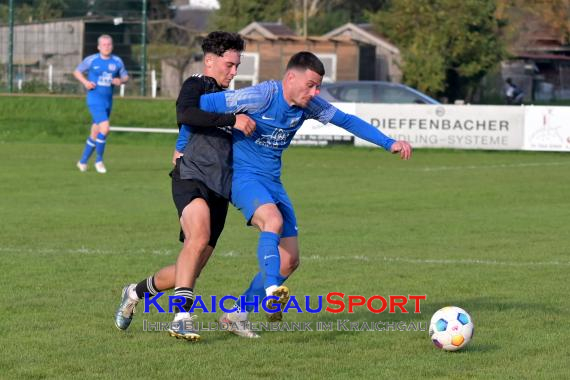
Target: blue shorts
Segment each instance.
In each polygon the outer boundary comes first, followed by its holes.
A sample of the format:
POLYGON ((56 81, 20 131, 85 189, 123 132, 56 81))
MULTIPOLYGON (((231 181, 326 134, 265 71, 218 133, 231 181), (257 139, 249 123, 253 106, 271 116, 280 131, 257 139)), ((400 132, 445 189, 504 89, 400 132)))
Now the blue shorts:
POLYGON ((235 173, 232 185, 232 202, 236 208, 240 209, 246 220, 248 225, 251 225, 251 220, 257 208, 262 205, 267 204, 275 204, 278 208, 282 215, 283 221, 283 229, 280 237, 293 237, 298 235, 298 231, 296 218, 292 204, 282 184, 278 182, 259 177, 251 178, 236 178, 235 173))
POLYGON ((112 110, 112 104, 88 104, 88 109, 92 116, 92 121, 94 124, 98 124, 102 122, 110 120, 111 108, 112 110))

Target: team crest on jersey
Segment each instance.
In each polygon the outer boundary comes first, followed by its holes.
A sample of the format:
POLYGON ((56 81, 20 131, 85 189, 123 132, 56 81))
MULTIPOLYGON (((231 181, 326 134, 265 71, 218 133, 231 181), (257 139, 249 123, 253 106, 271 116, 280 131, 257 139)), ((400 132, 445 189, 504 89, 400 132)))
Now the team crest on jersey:
POLYGON ((287 144, 288 138, 291 133, 286 131, 282 129, 275 129, 271 135, 263 135, 255 141, 256 144, 267 147, 272 148, 277 148, 282 147, 287 144))
POLYGON ((300 117, 295 118, 291 119, 289 127, 291 128, 295 128, 300 120, 300 117))
POLYGON ((115 71, 116 69, 116 65, 112 63, 111 62, 108 66, 108 69, 111 71, 115 71))

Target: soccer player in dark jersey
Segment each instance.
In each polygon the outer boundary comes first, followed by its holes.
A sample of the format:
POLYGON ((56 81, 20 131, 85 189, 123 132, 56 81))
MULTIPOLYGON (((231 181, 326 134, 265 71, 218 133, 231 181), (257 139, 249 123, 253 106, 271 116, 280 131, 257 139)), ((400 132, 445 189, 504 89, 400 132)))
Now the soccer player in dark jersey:
POLYGON ((196 279, 212 253, 224 226, 230 193, 232 177, 232 127, 249 136, 255 128, 255 124, 247 115, 219 114, 206 112, 199 109, 200 95, 221 91, 228 87, 236 74, 245 42, 237 33, 211 32, 203 42, 204 62, 203 75, 194 75, 184 82, 176 104, 178 124, 182 126, 175 152, 175 167, 171 173, 173 199, 178 211, 181 225, 180 239, 184 244, 175 264, 164 268, 148 278, 124 288, 121 302, 115 316, 115 325, 124 331, 130 325, 135 305, 148 293, 154 296, 157 292, 175 288, 175 295, 184 298, 185 303, 178 311, 169 331, 170 335, 192 341, 200 340, 200 335, 192 328, 190 311, 194 297, 193 291, 196 279))
POLYGON ((112 55, 113 45, 112 38, 108 35, 101 35, 98 39, 98 47, 99 53, 88 56, 78 65, 73 74, 76 79, 81 82, 87 91, 87 105, 92 117, 91 133, 87 140, 82 156, 75 166, 82 172, 87 171, 87 163, 92 153, 96 150, 96 157, 95 168, 98 173, 106 174, 106 168, 103 162, 103 157, 107 136, 109 132, 109 120, 112 108, 113 88, 127 82, 129 78, 122 60, 117 55, 112 55), (87 78, 83 74, 87 72, 87 78))
POLYGON ((298 230, 294 208, 281 181, 281 157, 305 119, 316 119, 324 124, 331 123, 347 130, 353 134, 393 153, 398 153, 402 159, 407 160, 412 156, 412 147, 407 141, 396 141, 385 135, 373 126, 356 116, 344 113, 318 96, 320 87, 325 71, 323 63, 311 52, 300 52, 291 57, 283 81, 267 81, 254 86, 232 91, 201 96, 200 106, 204 111, 229 113, 246 112, 256 123, 256 129, 250 137, 236 130, 233 134, 234 172, 232 190, 232 202, 243 214, 247 223, 256 226, 260 231, 257 254, 260 270, 254 277, 249 287, 244 293, 246 304, 241 306, 241 296, 234 313, 224 314, 219 321, 227 324, 236 335, 249 338, 259 337, 248 326, 247 319, 256 299, 260 301, 267 296, 276 297, 267 303, 273 311, 268 316, 271 321, 279 321, 282 317, 281 308, 289 299, 289 290, 283 284, 299 265, 298 230))

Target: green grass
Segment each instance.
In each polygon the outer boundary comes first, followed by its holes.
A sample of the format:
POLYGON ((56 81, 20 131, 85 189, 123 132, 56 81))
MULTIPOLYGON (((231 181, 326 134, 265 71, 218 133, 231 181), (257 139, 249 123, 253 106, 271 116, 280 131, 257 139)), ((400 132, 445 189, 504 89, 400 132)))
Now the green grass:
MULTIPOLYGON (((76 142, 85 137, 86 132, 91 124, 91 118, 86 106, 84 97, 62 96, 0 96, 0 141, 76 142)), ((113 104, 112 117, 112 125, 121 126, 176 128, 175 102, 171 100, 155 99, 127 99, 115 97, 113 104)), ((152 137, 147 134, 138 134, 127 137, 130 141, 134 140, 139 141, 157 140, 156 136, 152 137)), ((123 134, 117 134, 114 139, 123 140, 123 134)), ((171 134, 168 141, 172 140, 171 134)))
MULTIPOLYGON (((259 340, 249 341, 221 332, 204 332, 203 342, 192 344, 174 339, 163 333, 142 331, 143 321, 169 321, 171 316, 139 311, 127 333, 116 330, 112 320, 123 284, 138 281, 175 260, 179 249, 176 212, 171 199, 168 171, 174 136, 146 138, 112 135, 105 156, 109 174, 79 173, 74 165, 82 149, 83 135, 61 137, 61 143, 50 133, 27 143, 21 137, 43 127, 31 121, 20 138, 0 138, 0 355, 1 378, 274 378, 482 378, 566 378, 570 316, 568 276, 570 243, 568 203, 570 162, 568 154, 421 150, 407 163, 381 151, 346 147, 322 148, 292 148, 285 154, 283 181, 296 208, 300 231, 301 267, 288 283, 294 294, 315 296, 334 291, 360 295, 427 294, 419 314, 373 314, 361 308, 354 313, 287 314, 285 320, 303 322, 350 320, 354 322, 387 321, 426 322, 442 305, 457 305, 469 311, 476 325, 475 338, 463 352, 447 353, 435 349, 425 332, 376 331, 372 332, 264 332, 259 340)), ((197 292, 203 296, 237 294, 246 288, 256 269, 256 231, 245 226, 240 214, 232 208, 215 254, 198 281, 197 292)), ((0 132, 7 130, 6 119, 24 126, 27 114, 2 116, 0 132)), ((217 315, 199 313, 200 321, 216 321, 217 315)), ((48 115, 68 120, 66 115, 48 115)))

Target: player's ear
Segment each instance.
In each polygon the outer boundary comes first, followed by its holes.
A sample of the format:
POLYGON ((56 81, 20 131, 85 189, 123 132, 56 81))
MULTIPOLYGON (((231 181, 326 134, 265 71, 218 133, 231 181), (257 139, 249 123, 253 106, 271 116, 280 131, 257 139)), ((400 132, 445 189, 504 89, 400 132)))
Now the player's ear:
POLYGON ((286 72, 286 79, 287 81, 291 81, 295 79, 296 75, 295 70, 291 70, 291 69, 286 72))
POLYGON ((214 64, 214 58, 213 54, 211 54, 207 53, 206 55, 205 53, 204 60, 205 66, 209 68, 212 68, 214 64))

